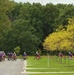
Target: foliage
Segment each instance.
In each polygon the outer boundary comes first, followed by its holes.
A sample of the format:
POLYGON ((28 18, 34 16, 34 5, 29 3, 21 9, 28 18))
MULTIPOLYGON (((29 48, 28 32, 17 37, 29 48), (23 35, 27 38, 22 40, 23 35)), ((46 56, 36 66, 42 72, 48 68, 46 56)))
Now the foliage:
POLYGON ((21 49, 20 46, 18 46, 14 48, 14 52, 18 55, 19 55, 21 49))
MULTIPOLYGON (((69 26, 68 22, 68 18, 72 18, 73 15, 74 17, 74 5, 70 4, 66 5, 68 4, 57 4, 55 5, 51 3, 44 5, 39 4, 41 3, 32 3, 34 4, 26 3, 20 3, 22 2, 18 3, 14 2, 14 0, 0 0, 0 49, 6 51, 4 52, 8 52, 12 51, 13 52, 15 47, 20 46, 21 50, 20 49, 20 53, 23 53, 25 51, 29 54, 34 54, 37 49, 38 49, 42 50, 43 48, 42 44, 44 39, 49 35, 50 35, 51 39, 53 38, 50 45, 54 47, 53 48, 51 47, 50 49, 52 50, 56 50, 58 49, 63 50, 65 46, 65 50, 69 48, 68 47, 72 50, 74 45, 70 43, 74 42, 72 41, 74 40, 72 35, 74 34, 73 31, 72 26, 73 28, 73 24, 70 20, 71 24, 70 22, 71 25, 69 26), (54 45, 54 41, 55 43, 57 45, 54 45), (57 34, 58 36, 55 35, 57 34), (53 35, 54 37, 51 36, 53 35), (55 31, 56 29, 56 33, 55 31), (56 37, 56 41, 55 39, 56 37), (65 30, 66 29, 68 30, 65 30), (64 36, 61 36, 62 35, 64 36)), ((48 49, 49 51, 49 45, 47 49, 48 49)))
POLYGON ((46 37, 46 39, 44 41, 43 45, 46 50, 52 50, 50 51, 55 50, 60 50, 71 51, 71 49, 74 53, 74 42, 73 44, 74 40, 74 17, 73 19, 69 19, 69 23, 66 29, 66 31, 64 28, 55 32, 54 31, 51 35, 50 33, 48 37, 46 37))

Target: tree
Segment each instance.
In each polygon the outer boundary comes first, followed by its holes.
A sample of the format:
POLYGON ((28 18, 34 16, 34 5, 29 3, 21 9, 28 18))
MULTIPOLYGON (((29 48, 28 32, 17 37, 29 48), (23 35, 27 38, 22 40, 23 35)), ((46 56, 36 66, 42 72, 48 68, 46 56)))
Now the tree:
POLYGON ((68 18, 72 18, 70 17, 74 16, 74 15, 73 11, 74 13, 74 8, 73 4, 57 4, 56 6, 59 10, 60 13, 58 18, 57 19, 57 24, 60 25, 62 24, 64 26, 68 25, 68 18))
POLYGON ((64 29, 64 28, 61 30, 55 32, 49 35, 44 41, 43 45, 46 50, 51 50, 51 51, 55 50, 64 51, 73 51, 74 53, 74 43, 73 45, 74 39, 74 32, 73 34, 74 30, 74 17, 73 19, 69 19, 69 23, 67 27, 67 30, 64 29))
POLYGON ((72 48, 73 50, 73 45, 72 41, 74 40, 72 36, 73 35, 73 30, 70 29, 72 25, 73 28, 73 22, 72 24, 73 20, 72 22, 68 24, 68 18, 72 18, 70 17, 74 16, 74 5, 70 4, 66 5, 68 4, 59 4, 55 5, 51 3, 44 5, 39 4, 41 3, 32 3, 34 4, 26 3, 17 3, 13 1, 15 0, 0 0, 0 49, 6 51, 4 52, 10 51, 14 51, 14 48, 18 46, 20 46, 21 50, 20 52, 23 53, 21 52, 26 51, 30 54, 33 54, 35 50, 39 49, 38 48, 42 50, 43 48, 42 44, 43 40, 47 37, 48 38, 47 42, 44 47, 49 50, 49 49, 54 50, 63 50, 63 49, 67 50, 69 46, 71 50, 72 48), (48 35, 50 35, 50 39, 52 40, 49 41, 48 35), (48 43, 50 42, 51 44, 48 43), (51 47, 48 46, 50 45, 51 47), (68 25, 70 24, 70 26, 68 25), (59 36, 56 36, 57 35, 59 36))
POLYGON ((24 51, 30 54, 31 54, 31 51, 34 52, 38 48, 40 41, 39 38, 38 38, 34 34, 35 29, 30 25, 30 22, 27 20, 20 19, 15 21, 15 22, 12 24, 12 30, 11 30, 11 34, 9 35, 9 38, 12 42, 9 44, 10 45, 10 47, 13 50, 14 47, 16 47, 17 45, 21 47, 21 53, 24 52, 24 51), (14 32, 13 32, 14 31, 14 32), (11 35, 11 36, 10 36, 11 35))
POLYGON ((8 8, 10 3, 9 0, 0 0, 0 48, 3 50, 5 50, 4 43, 6 39, 7 38, 5 38, 8 32, 11 28, 11 23, 7 15, 6 16, 6 12, 10 9, 8 8))
POLYGON ((50 33, 51 33, 55 30, 57 26, 56 21, 56 17, 57 19, 59 15, 59 11, 54 4, 51 3, 47 4, 45 7, 44 5, 43 16, 43 26, 44 38, 50 33))
POLYGON ((10 4, 9 11, 8 9, 7 14, 11 22, 12 22, 17 19, 17 18, 20 14, 20 10, 23 5, 22 3, 17 3, 13 1, 11 1, 10 4))
POLYGON ((21 49, 20 46, 18 46, 14 48, 14 52, 18 55, 19 55, 21 49))

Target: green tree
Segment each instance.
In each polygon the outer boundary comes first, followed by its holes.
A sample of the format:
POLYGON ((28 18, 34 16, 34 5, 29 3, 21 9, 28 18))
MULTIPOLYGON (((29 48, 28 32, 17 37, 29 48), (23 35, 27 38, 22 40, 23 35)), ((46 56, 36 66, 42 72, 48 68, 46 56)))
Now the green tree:
POLYGON ((14 52, 18 55, 19 55, 21 49, 20 46, 18 46, 14 48, 14 52))
MULTIPOLYGON (((15 31, 13 32, 15 33, 12 32, 12 38, 13 36, 12 41, 13 39, 15 40, 11 42, 13 43, 13 46, 19 45, 21 48, 21 52, 25 51, 29 53, 31 53, 32 50, 32 52, 36 50, 39 45, 40 41, 39 38, 37 38, 34 34, 35 29, 31 26, 29 21, 28 20, 24 20, 20 19, 21 20, 17 20, 13 23, 12 27, 12 31, 15 31)), ((11 37, 10 38, 11 40, 11 37)))
POLYGON ((44 11, 43 18, 43 26, 44 38, 48 35, 48 34, 53 32, 57 26, 56 21, 56 17, 57 19, 59 15, 59 11, 56 7, 56 6, 51 3, 49 4, 48 4, 45 6, 44 7, 43 13, 44 11))
POLYGON ((3 50, 5 50, 4 44, 6 39, 7 38, 5 38, 8 32, 11 28, 11 23, 6 13, 9 9, 10 8, 8 8, 10 3, 9 0, 0 0, 0 48, 3 50))
POLYGON ((72 18, 73 15, 74 17, 74 12, 73 14, 74 10, 74 5, 72 4, 57 4, 56 6, 59 10, 60 13, 58 18, 57 19, 58 24, 57 22, 58 25, 62 24, 64 26, 68 25, 68 18, 72 18))

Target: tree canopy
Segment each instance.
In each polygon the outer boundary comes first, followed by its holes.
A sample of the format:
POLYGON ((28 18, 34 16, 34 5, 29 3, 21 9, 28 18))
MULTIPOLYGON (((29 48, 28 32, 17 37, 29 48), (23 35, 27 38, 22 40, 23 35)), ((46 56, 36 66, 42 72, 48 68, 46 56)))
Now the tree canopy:
POLYGON ((72 50, 74 46, 73 41, 74 40, 73 37, 74 37, 73 34, 74 34, 73 31, 73 23, 74 19, 72 18, 74 15, 74 5, 70 4, 57 4, 55 5, 51 3, 49 3, 45 5, 41 5, 40 3, 36 3, 30 4, 29 2, 25 3, 20 3, 22 2, 18 3, 14 2, 14 0, 0 0, 0 50, 2 50, 6 52, 12 51, 12 52, 16 51, 16 52, 21 54, 25 51, 29 54, 34 54, 37 49, 43 50, 43 45, 44 47, 45 49, 50 50, 65 50, 63 49, 67 50, 68 49, 69 51, 68 47, 69 47, 71 51, 72 50), (68 23, 68 18, 72 19, 71 20, 70 19, 68 23), (44 45, 43 43, 44 39, 45 40, 44 45), (19 46, 20 51, 18 49, 19 46), (55 44, 57 45, 54 45, 55 44))
POLYGON ((66 51, 70 51, 74 52, 74 42, 73 44, 74 40, 74 18, 70 19, 69 18, 68 25, 66 28, 67 29, 65 29, 61 27, 61 31, 60 29, 58 30, 57 30, 51 34, 48 34, 50 35, 45 38, 47 39, 45 39, 43 44, 44 48, 44 49, 52 51, 53 50, 55 50, 64 51, 62 50, 66 51))

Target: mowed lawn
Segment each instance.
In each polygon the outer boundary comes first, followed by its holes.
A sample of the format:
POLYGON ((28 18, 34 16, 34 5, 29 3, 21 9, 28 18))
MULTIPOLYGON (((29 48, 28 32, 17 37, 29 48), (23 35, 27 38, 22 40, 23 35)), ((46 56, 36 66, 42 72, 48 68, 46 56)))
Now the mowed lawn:
POLYGON ((70 60, 69 58, 68 60, 68 57, 60 59, 58 57, 54 56, 42 56, 41 59, 38 60, 33 57, 34 56, 29 56, 27 60, 27 64, 26 69, 27 72, 32 72, 27 75, 73 75, 74 75, 74 59, 70 60), (31 74, 31 73, 32 73, 33 74, 31 74))

